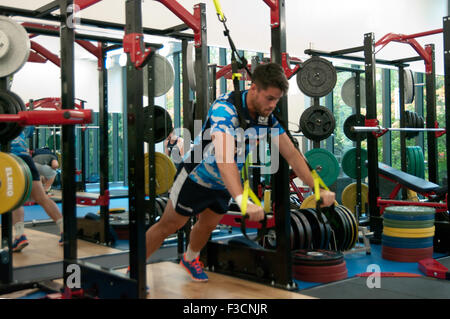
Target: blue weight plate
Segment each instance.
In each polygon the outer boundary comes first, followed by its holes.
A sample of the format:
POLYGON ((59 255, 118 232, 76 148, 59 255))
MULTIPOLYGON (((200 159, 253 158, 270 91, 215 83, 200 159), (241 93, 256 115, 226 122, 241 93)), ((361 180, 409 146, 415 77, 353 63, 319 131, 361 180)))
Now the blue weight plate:
POLYGON ((433 241, 432 241, 428 243, 417 244, 409 243, 401 243, 393 241, 383 240, 382 241, 382 245, 385 246, 396 248, 414 249, 417 248, 427 248, 433 246, 433 241))
POLYGON ((382 240, 398 243, 421 244, 426 243, 433 242, 433 237, 417 238, 412 238, 396 237, 388 236, 384 234, 382 234, 382 240))
POLYGON ((398 220, 411 221, 419 221, 432 220, 435 218, 435 214, 421 215, 405 215, 391 214, 386 212, 383 214, 383 218, 386 219, 398 220))

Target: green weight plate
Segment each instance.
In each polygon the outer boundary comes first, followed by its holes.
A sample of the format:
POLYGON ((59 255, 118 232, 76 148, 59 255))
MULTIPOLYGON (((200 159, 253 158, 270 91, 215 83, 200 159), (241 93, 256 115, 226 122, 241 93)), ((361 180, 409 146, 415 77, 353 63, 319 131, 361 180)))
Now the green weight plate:
POLYGON ((428 221, 400 221, 396 220, 384 219, 383 222, 383 226, 394 228, 428 228, 434 226, 434 220, 428 221))
MULTIPOLYGON (((357 179, 357 169, 356 150, 357 152, 356 146, 347 150, 344 154, 342 160, 342 168, 345 174, 352 178, 357 179)), ((367 157, 367 150, 362 148, 361 151, 360 161, 361 171, 361 177, 362 179, 366 178, 368 174, 368 170, 365 164, 367 157)))
POLYGON ((430 215, 435 213, 435 209, 431 207, 421 206, 414 206, 410 205, 412 206, 392 206, 386 207, 385 212, 390 214, 397 215, 417 216, 426 215, 430 215))
POLYGON ((305 157, 311 166, 318 174, 326 185, 329 186, 335 183, 338 177, 340 170, 339 164, 337 160, 334 155, 330 152, 324 149, 317 148, 309 151, 305 153, 305 157))
POLYGON ((421 179, 425 178, 425 163, 423 151, 421 147, 416 145, 417 157, 419 165, 418 170, 418 177, 423 178, 421 179))
POLYGON ((407 147, 406 148, 407 166, 407 173, 415 176, 416 164, 416 159, 413 147, 409 146, 407 147))

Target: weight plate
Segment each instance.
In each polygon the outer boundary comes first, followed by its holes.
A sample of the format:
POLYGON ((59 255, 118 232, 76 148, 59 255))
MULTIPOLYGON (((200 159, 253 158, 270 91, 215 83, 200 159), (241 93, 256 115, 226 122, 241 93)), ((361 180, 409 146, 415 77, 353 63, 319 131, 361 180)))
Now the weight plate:
MULTIPOLYGON (((382 245, 385 246, 397 248, 425 248, 433 246, 433 237, 430 238, 432 239, 426 238, 426 241, 425 241, 421 243, 399 242, 398 241, 382 239, 382 245)), ((390 237, 393 238, 397 238, 395 237, 390 237)))
POLYGON ((394 253, 390 250, 393 249, 388 247, 383 246, 382 249, 382 258, 385 259, 393 261, 402 262, 417 262, 420 260, 428 258, 432 258, 433 252, 433 247, 428 248, 424 248, 428 250, 422 252, 418 252, 414 255, 408 255, 398 254, 398 252, 394 253))
POLYGON ((313 209, 301 209, 300 212, 304 214, 304 215, 308 220, 311 226, 312 230, 312 241, 313 239, 312 245, 313 249, 321 249, 323 246, 324 241, 325 237, 324 228, 323 224, 319 221, 316 211, 313 209))
POLYGON ((339 211, 341 214, 342 218, 344 218, 346 222, 347 228, 347 236, 344 241, 342 249, 343 251, 347 251, 351 245, 354 239, 354 233, 353 224, 343 207, 341 204, 334 208, 339 211))
POLYGON ((347 269, 345 261, 342 262, 337 264, 331 265, 318 266, 300 265, 294 263, 295 272, 298 274, 307 275, 326 275, 330 273, 339 273, 346 270, 347 269))
POLYGON ((406 148, 407 170, 407 173, 415 176, 416 162, 416 158, 413 151, 412 147, 408 146, 406 148))
POLYGON ((296 272, 294 267, 293 275, 295 279, 302 281, 308 282, 327 283, 342 280, 347 278, 348 277, 348 273, 347 268, 345 271, 332 273, 315 275, 305 275, 301 273, 296 272))
POLYGON ((405 215, 391 214, 387 212, 386 211, 383 215, 384 218, 386 219, 400 221, 428 221, 436 219, 434 218, 435 214, 423 215, 419 215, 413 216, 405 215))
POLYGON ((303 63, 296 77, 298 88, 306 95, 312 97, 323 97, 330 93, 336 85, 337 77, 336 71, 332 63, 322 58, 314 56, 303 63))
POLYGON ((26 178, 20 164, 14 157, 7 153, 0 152, 0 201, 1 203, 0 214, 10 211, 18 207, 23 199, 26 191, 26 178))
POLYGON ((426 221, 400 221, 396 220, 384 219, 383 221, 383 225, 387 227, 396 228, 428 228, 434 226, 434 220, 426 221))
POLYGON ((348 235, 348 228, 347 220, 342 214, 340 210, 336 209, 337 205, 329 209, 322 210, 327 218, 330 225, 333 231, 334 237, 334 241, 336 246, 336 250, 343 251, 344 244, 348 235))
POLYGON ((296 228, 298 236, 297 239, 297 240, 294 244, 295 249, 301 249, 305 248, 305 231, 303 226, 299 218, 295 213, 291 212, 291 220, 294 221, 294 231, 296 228))
POLYGON ((312 242, 313 232, 310 224, 308 220, 300 211, 301 210, 291 210, 292 213, 296 214, 296 215, 299 219, 299 220, 302 224, 304 231, 304 240, 305 238, 304 245, 303 249, 310 249, 312 244, 312 242))
MULTIPOLYGON (((352 77, 348 79, 347 79, 342 86, 341 91, 341 97, 345 104, 353 108, 356 108, 356 100, 355 91, 356 77, 352 77)), ((360 89, 360 107, 362 108, 366 107, 365 81, 364 78, 360 78, 360 85, 359 83, 360 89)))
POLYGON ((291 215, 290 220, 293 232, 293 245, 291 245, 291 250, 299 249, 299 239, 300 235, 298 226, 295 222, 299 222, 297 217, 294 221, 294 217, 291 212, 291 215))
POLYGON ((383 250, 386 252, 394 254, 408 256, 412 256, 420 254, 426 254, 433 253, 433 247, 419 248, 410 248, 412 249, 404 248, 384 247, 383 246, 383 250))
MULTIPOLYGON (((311 194, 313 195, 310 195, 306 198, 305 198, 300 206, 301 209, 306 209, 310 208, 315 209, 317 208, 315 197, 315 194, 311 194)), ((336 205, 338 205, 338 202, 336 201, 333 203, 336 205)))
MULTIPOLYGON (((170 115, 167 110, 160 106, 154 105, 154 114, 155 118, 154 125, 154 135, 155 143, 161 142, 165 140, 173 130, 173 124, 172 119, 170 115)), ((150 115, 151 110, 151 106, 147 106, 143 108, 144 114, 144 141, 150 144, 150 136, 151 132, 150 130, 152 121, 150 115)))
MULTIPOLYGON (((354 215, 356 211, 355 207, 357 203, 357 183, 355 182, 350 184, 345 187, 342 193, 341 198, 342 205, 349 209, 354 215)), ((368 187, 365 183, 361 183, 361 206, 360 210, 361 214, 366 212, 366 208, 368 201, 368 187)))
MULTIPOLYGON (((159 195, 168 192, 172 185, 174 181, 176 170, 175 166, 172 160, 168 156, 164 154, 159 152, 155 152, 155 179, 156 195, 159 195)), ((145 153, 144 159, 145 181, 145 194, 149 196, 149 154, 145 153)))
POLYGON ((330 152, 325 149, 317 148, 312 149, 305 153, 305 157, 310 165, 318 174, 326 185, 329 186, 335 183, 339 175, 340 169, 339 164, 335 156, 330 152))
POLYGON ((435 213, 435 208, 423 206, 389 206, 385 208, 385 213, 388 213, 392 215, 411 216, 415 216, 434 215, 435 213))
MULTIPOLYGON (((21 102, 23 103, 17 95, 10 91, 0 90, 0 114, 18 114, 19 111, 22 111, 21 102)), ((14 122, 0 122, 0 143, 6 143, 16 138, 23 131, 23 127, 18 124, 14 122)))
POLYGON ((404 69, 404 92, 405 104, 410 104, 414 101, 415 87, 413 73, 410 69, 404 69))
POLYGON ((342 205, 340 205, 341 210, 342 210, 346 213, 349 220, 352 226, 352 239, 347 248, 347 250, 349 250, 353 248, 358 240, 359 235, 359 231, 358 224, 357 220, 354 214, 346 207, 342 205))
POLYGON ((330 266, 340 264, 344 262, 344 255, 340 252, 329 250, 320 250, 322 249, 315 250, 301 249, 293 252, 293 262, 295 265, 316 266, 330 266))
MULTIPOLYGON (((173 67, 169 60, 163 56, 157 53, 155 53, 151 59, 153 59, 155 79, 154 80, 154 96, 157 97, 164 95, 172 88, 174 81, 175 75, 173 67)), ((143 95, 148 97, 148 84, 144 82, 148 80, 148 68, 146 67, 143 69, 144 85, 143 95)))
POLYGON ((187 77, 188 83, 190 88, 195 91, 196 87, 195 65, 195 50, 194 46, 192 42, 188 42, 186 52, 186 67, 187 77))
POLYGON ((394 231, 383 229, 383 234, 387 235, 387 236, 403 238, 425 238, 434 236, 435 232, 434 231, 425 233, 406 233, 394 231))
POLYGON ((27 61, 30 53, 30 48, 31 46, 29 37, 24 27, 12 19, 4 16, 0 16, 0 38, 1 42, 0 51, 0 77, 6 77, 20 70, 27 61))
MULTIPOLYGON (((9 96, 11 101, 15 106, 17 113, 21 111, 26 111, 26 107, 22 100, 18 95, 11 91, 6 91, 9 96)), ((12 140, 19 136, 22 131, 23 131, 24 127, 18 124, 14 123, 9 123, 12 124, 12 127, 9 134, 4 137, 8 140, 12 140)))
MULTIPOLYGON (((357 167, 357 158, 356 160, 357 148, 353 147, 344 152, 341 163, 343 170, 345 174, 354 179, 356 179, 358 170, 357 167)), ((367 159, 367 150, 361 147, 360 157, 360 161, 359 161, 361 169, 361 179, 365 179, 368 175, 368 171, 367 167, 365 163, 367 159)))
POLYGON ((316 212, 322 219, 323 220, 324 232, 325 237, 324 238, 324 242, 322 248, 323 249, 329 249, 329 246, 332 234, 331 227, 329 224, 328 220, 325 215, 325 214, 320 211, 316 211, 316 212))
POLYGON ((418 168, 418 174, 417 176, 423 179, 425 178, 425 161, 423 151, 421 147, 420 146, 416 146, 417 157, 417 161, 419 164, 417 170, 418 168))
POLYGON ((356 132, 352 131, 352 127, 357 126, 365 126, 365 116, 360 114, 358 117, 357 114, 353 114, 348 117, 347 118, 344 123, 344 133, 346 137, 353 141, 361 141, 366 139, 367 137, 367 133, 360 132, 356 132))
POLYGON ((413 234, 421 234, 433 232, 435 231, 435 227, 433 226, 425 228, 406 228, 408 229, 403 228, 383 227, 383 231, 396 232, 396 233, 413 234))
POLYGON ((19 202, 16 207, 13 208, 13 210, 23 205, 28 199, 31 194, 32 186, 32 176, 31 171, 28 165, 23 159, 18 156, 14 154, 10 153, 9 155, 11 155, 17 162, 20 166, 24 175, 24 178, 25 184, 23 196, 19 202))
POLYGON ((333 132, 335 128, 336 121, 332 112, 326 107, 315 105, 304 110, 300 118, 299 124, 301 131, 305 137, 311 140, 316 141, 320 141, 325 139, 329 137, 333 132))
POLYGON ((403 238, 399 237, 389 236, 385 234, 382 234, 382 240, 399 243, 416 244, 421 244, 428 243, 432 242, 434 237, 433 236, 418 238, 403 238))

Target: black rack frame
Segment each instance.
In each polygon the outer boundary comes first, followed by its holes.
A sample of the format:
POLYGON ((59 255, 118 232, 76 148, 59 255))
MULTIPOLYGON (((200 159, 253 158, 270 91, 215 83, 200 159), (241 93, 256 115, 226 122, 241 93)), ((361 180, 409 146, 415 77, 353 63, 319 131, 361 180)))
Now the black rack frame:
MULTIPOLYGON (((209 240, 200 257, 209 270, 254 281, 288 290, 295 290, 299 287, 293 279, 291 250, 290 245, 290 211, 289 166, 284 159, 280 158, 278 172, 272 177, 272 196, 275 207, 274 217, 277 242, 276 250, 233 245, 219 241, 209 240)), ((282 53, 286 53, 285 0, 262 0, 271 8, 271 37, 272 41, 271 54, 272 62, 282 65, 282 53)), ((287 95, 279 100, 278 107, 280 119, 286 123, 288 122, 287 101, 287 95)))
MULTIPOLYGON (((400 109, 400 126, 405 128, 405 120, 404 116, 405 104, 405 97, 403 75, 404 67, 408 66, 408 62, 424 60, 420 56, 394 60, 390 61, 387 60, 375 59, 375 41, 373 33, 365 33, 363 46, 329 52, 307 49, 305 53, 311 55, 316 55, 347 60, 364 62, 365 68, 366 116, 366 120, 376 120, 377 116, 376 103, 376 64, 392 65, 398 67, 399 73, 400 109), (364 57, 349 56, 346 54, 364 51, 364 57)), ((373 134, 367 132, 368 164, 369 191, 368 207, 370 215, 369 220, 370 229, 374 232, 374 236, 371 240, 377 243, 381 242, 382 224, 382 219, 377 202, 379 195, 378 160, 378 144, 377 137, 373 134)), ((436 106, 434 48, 434 44, 430 44, 426 46, 431 53, 432 61, 431 70, 427 72, 426 81, 427 103, 427 128, 433 128, 436 121, 436 106)), ((437 183, 437 150, 436 135, 431 130, 428 134, 428 158, 429 180, 433 182, 437 183)), ((405 137, 405 133, 401 131, 401 160, 402 170, 406 171, 406 161, 405 150, 406 146, 405 137)), ((448 38, 450 34, 446 27, 448 23, 448 18, 444 17, 444 43, 448 43, 448 38)), ((450 91, 446 85, 446 104, 448 98, 450 101, 450 91)), ((445 68, 445 80, 447 84, 450 73, 445 68)), ((450 113, 446 107, 446 126, 450 117, 450 113)), ((447 167, 450 168, 450 159, 447 157, 447 167)), ((444 49, 445 59, 448 59, 448 54, 444 49)), ((449 141, 447 136, 447 146, 449 141)), ((449 63, 449 59, 445 62, 449 63)))
MULTIPOLYGON (((73 126, 63 126, 62 130, 63 176, 62 181, 63 197, 64 237, 64 286, 67 291, 68 266, 76 264, 80 267, 82 279, 82 287, 88 296, 93 293, 95 297, 118 298, 146 298, 145 217, 144 211, 147 206, 142 190, 144 186, 144 175, 143 110, 142 99, 143 87, 142 70, 135 68, 128 58, 127 71, 127 109, 128 151, 129 163, 128 167, 129 187, 130 277, 77 259, 76 193, 75 184, 75 134, 73 126)), ((0 6, 0 15, 17 16, 44 19, 60 22, 60 32, 38 28, 26 27, 27 32, 50 35, 59 35, 61 39, 61 101, 64 108, 71 108, 74 104, 74 39, 99 41, 103 43, 102 51, 104 61, 106 49, 104 43, 122 44, 122 39, 75 34, 74 29, 67 26, 71 14, 66 9, 73 4, 73 0, 58 0, 44 6, 52 10, 26 10, 4 6, 0 6), (61 15, 54 15, 50 13, 59 8, 61 9, 61 15)), ((82 24, 123 31, 125 28, 125 34, 135 33, 166 36, 186 41, 194 39, 192 35, 179 33, 188 28, 185 24, 162 30, 142 28, 142 0, 128 0, 125 5, 126 15, 126 25, 87 19, 81 19, 82 24)), ((12 254, 12 232, 11 213, 4 213, 2 217, 2 246, 8 254, 8 263, 0 263, 0 291, 16 291, 25 287, 36 287, 39 283, 13 283, 12 254)), ((201 44, 196 47, 196 63, 201 69, 196 72, 197 81, 197 93, 203 109, 197 112, 199 117, 203 118, 203 112, 207 112, 207 98, 202 101, 203 95, 207 87, 207 67, 201 68, 206 58, 206 10, 204 4, 199 4, 202 30, 200 37, 201 44)), ((107 102, 106 71, 102 62, 100 77, 100 123, 107 121, 107 102)), ((101 135, 101 144, 107 145, 107 125, 101 135)), ((101 192, 107 187, 108 179, 107 168, 105 178, 101 179, 101 192)), ((158 44, 146 44, 153 51, 162 47, 158 44)), ((154 157, 149 155, 149 161, 154 173, 154 157)), ((7 88, 6 79, 0 79, 1 88, 7 88)), ((153 88, 152 77, 149 76, 149 89, 153 88)), ((109 221, 106 217, 103 226, 108 229, 109 221)), ((9 145, 2 146, 2 150, 9 151, 9 145)), ((155 206, 153 195, 151 202, 150 208, 155 206)), ((154 179, 150 186, 154 193, 154 179)), ((105 165, 101 165, 101 171, 105 172, 105 165)), ((102 209, 103 215, 108 207, 102 209)), ((108 156, 101 156, 106 161, 108 156)), ((148 100, 152 102, 150 95, 148 100)))

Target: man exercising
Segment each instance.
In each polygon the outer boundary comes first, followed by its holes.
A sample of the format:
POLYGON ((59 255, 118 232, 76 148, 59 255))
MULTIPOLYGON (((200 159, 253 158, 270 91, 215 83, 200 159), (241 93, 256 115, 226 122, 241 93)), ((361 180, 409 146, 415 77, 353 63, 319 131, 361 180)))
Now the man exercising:
MULTIPOLYGON (((63 217, 56 203, 47 196, 42 185, 39 173, 30 154, 26 140, 30 133, 29 132, 32 127, 26 127, 17 138, 14 139, 11 143, 11 153, 15 154, 25 161, 25 163, 29 166, 32 176, 32 183, 31 198, 44 209, 47 214, 57 225, 61 234, 59 245, 63 245, 63 217)), ((26 236, 24 233, 24 208, 22 206, 12 211, 12 222, 15 233, 14 235, 13 252, 19 252, 29 244, 26 236)))
POLYGON ((45 192, 49 193, 52 185, 54 181, 57 174, 56 170, 58 169, 59 165, 58 158, 50 149, 45 147, 46 148, 41 148, 36 150, 33 155, 33 160, 38 171, 41 177, 41 180, 44 187, 45 192))
MULTIPOLYGON (((236 98, 241 99, 243 115, 249 124, 249 133, 252 139, 262 140, 270 129, 272 137, 279 136, 275 146, 300 179, 314 190, 314 180, 304 158, 296 148, 273 114, 278 102, 288 91, 289 83, 281 66, 272 62, 257 66, 252 74, 252 85, 237 98, 234 93, 228 93, 221 96, 210 107, 202 132, 194 141, 194 146, 185 155, 178 169, 176 177, 170 193, 170 197, 161 220, 150 227, 146 234, 147 259, 158 249, 166 238, 185 225, 190 217, 198 215, 197 221, 191 230, 188 248, 180 262, 196 282, 209 280, 199 260, 200 252, 209 239, 211 234, 227 211, 231 196, 241 208, 242 202, 243 187, 239 172, 245 164, 242 160, 250 150, 250 143, 245 144, 245 150, 236 147, 236 143, 239 139, 236 133, 241 128, 236 105, 236 98), (210 132, 212 143, 207 139, 210 132), (200 149, 202 156, 197 160, 200 149), (245 151, 243 157, 241 151, 245 151)), ((250 221, 261 221, 264 217, 264 209, 248 200, 246 211, 250 221)), ((335 201, 335 193, 321 189, 320 194, 324 206, 330 206, 335 201)))

